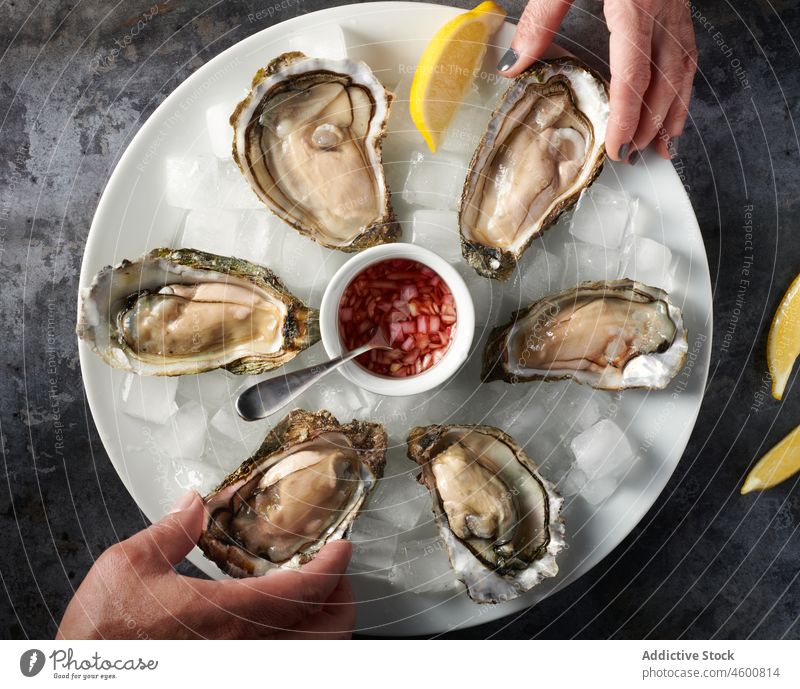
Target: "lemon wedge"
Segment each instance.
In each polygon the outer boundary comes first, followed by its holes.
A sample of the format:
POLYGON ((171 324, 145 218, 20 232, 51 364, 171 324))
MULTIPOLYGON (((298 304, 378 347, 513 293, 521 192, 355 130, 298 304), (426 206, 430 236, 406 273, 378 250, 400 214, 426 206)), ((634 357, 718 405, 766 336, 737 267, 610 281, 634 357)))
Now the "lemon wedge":
POLYGON ((760 459, 747 476, 740 491, 743 494, 772 487, 787 479, 800 470, 800 426, 798 426, 760 459))
POLYGON ((798 294, 800 290, 800 274, 794 280, 785 294, 775 314, 768 334, 767 351, 767 358, 770 374, 772 378, 772 394, 775 399, 781 400, 795 361, 800 353, 800 298, 798 294))
POLYGON ((483 2, 470 11, 459 15, 444 25, 429 42, 418 63, 410 90, 410 113, 413 121, 431 150, 435 152, 448 126, 468 91, 474 78, 475 71, 480 67, 486 52, 488 39, 502 26, 506 13, 501 7, 491 1, 483 2))

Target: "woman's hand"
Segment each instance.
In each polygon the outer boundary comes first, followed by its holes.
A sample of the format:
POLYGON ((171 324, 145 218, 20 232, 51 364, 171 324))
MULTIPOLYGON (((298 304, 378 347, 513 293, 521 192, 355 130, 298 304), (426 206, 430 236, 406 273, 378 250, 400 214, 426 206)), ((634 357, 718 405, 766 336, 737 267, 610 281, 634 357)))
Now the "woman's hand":
MULTIPOLYGON (((697 62, 694 32, 688 4, 683 0, 604 0, 604 13, 610 34, 609 59, 611 76, 610 91, 610 117, 606 137, 606 151, 612 159, 635 163, 639 152, 656 139, 656 149, 662 157, 669 159, 674 148, 674 141, 682 133, 686 119, 697 62)), ((511 48, 498 65, 498 69, 504 76, 515 77, 545 53, 573 0, 530 0, 520 20, 511 48)))
POLYGON ((181 576, 173 568, 195 545, 200 535, 204 512, 200 496, 193 491, 182 498, 171 513, 155 524, 105 551, 91 569, 67 608, 57 635, 59 639, 120 638, 349 638, 354 624, 354 605, 352 591, 345 574, 351 553, 349 542, 339 541, 326 545, 313 560, 298 571, 278 570, 261 577, 238 580, 210 581, 181 576))

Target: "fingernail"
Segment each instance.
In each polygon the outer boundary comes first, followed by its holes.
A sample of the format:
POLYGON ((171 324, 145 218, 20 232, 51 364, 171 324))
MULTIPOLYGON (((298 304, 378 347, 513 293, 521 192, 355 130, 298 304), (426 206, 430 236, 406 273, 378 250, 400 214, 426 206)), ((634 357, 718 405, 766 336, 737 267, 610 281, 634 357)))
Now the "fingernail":
POLYGON ((519 57, 518 53, 513 48, 509 48, 499 62, 496 69, 501 73, 510 69, 518 61, 519 57))
POLYGON ((196 496, 198 495, 196 491, 191 490, 180 497, 169 512, 169 514, 172 514, 184 511, 192 504, 196 496))
POLYGON ((618 158, 623 161, 625 160, 630 144, 628 143, 624 143, 626 144, 621 145, 618 151, 618 158))
POLYGON ((628 164, 632 166, 636 164, 640 158, 640 153, 638 150, 634 150, 631 154, 627 161, 628 164))

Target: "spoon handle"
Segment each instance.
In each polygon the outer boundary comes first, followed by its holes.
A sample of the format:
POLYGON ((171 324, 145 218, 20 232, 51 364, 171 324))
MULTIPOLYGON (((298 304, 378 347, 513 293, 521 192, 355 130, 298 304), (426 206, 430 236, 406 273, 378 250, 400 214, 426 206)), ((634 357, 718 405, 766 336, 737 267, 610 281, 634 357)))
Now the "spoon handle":
POLYGON ((270 379, 259 382, 242 392, 236 401, 236 409, 240 417, 246 421, 253 421, 265 418, 277 412, 327 374, 356 357, 376 347, 375 343, 369 343, 346 354, 323 363, 295 371, 291 373, 278 375, 270 379))

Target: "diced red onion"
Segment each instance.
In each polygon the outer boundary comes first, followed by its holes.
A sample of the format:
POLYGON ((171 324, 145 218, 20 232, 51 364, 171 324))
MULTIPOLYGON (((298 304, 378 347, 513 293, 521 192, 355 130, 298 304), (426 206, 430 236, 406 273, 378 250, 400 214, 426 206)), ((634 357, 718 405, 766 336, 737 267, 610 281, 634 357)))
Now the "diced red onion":
POLYGON ((399 377, 416 375, 433 366, 441 360, 449 347, 456 318, 455 301, 446 283, 431 269, 417 262, 404 259, 390 259, 368 267, 347 286, 340 302, 339 315, 339 331, 346 349, 353 349, 369 341, 380 326, 393 350, 374 350, 358 359, 359 363, 377 374, 399 377))

